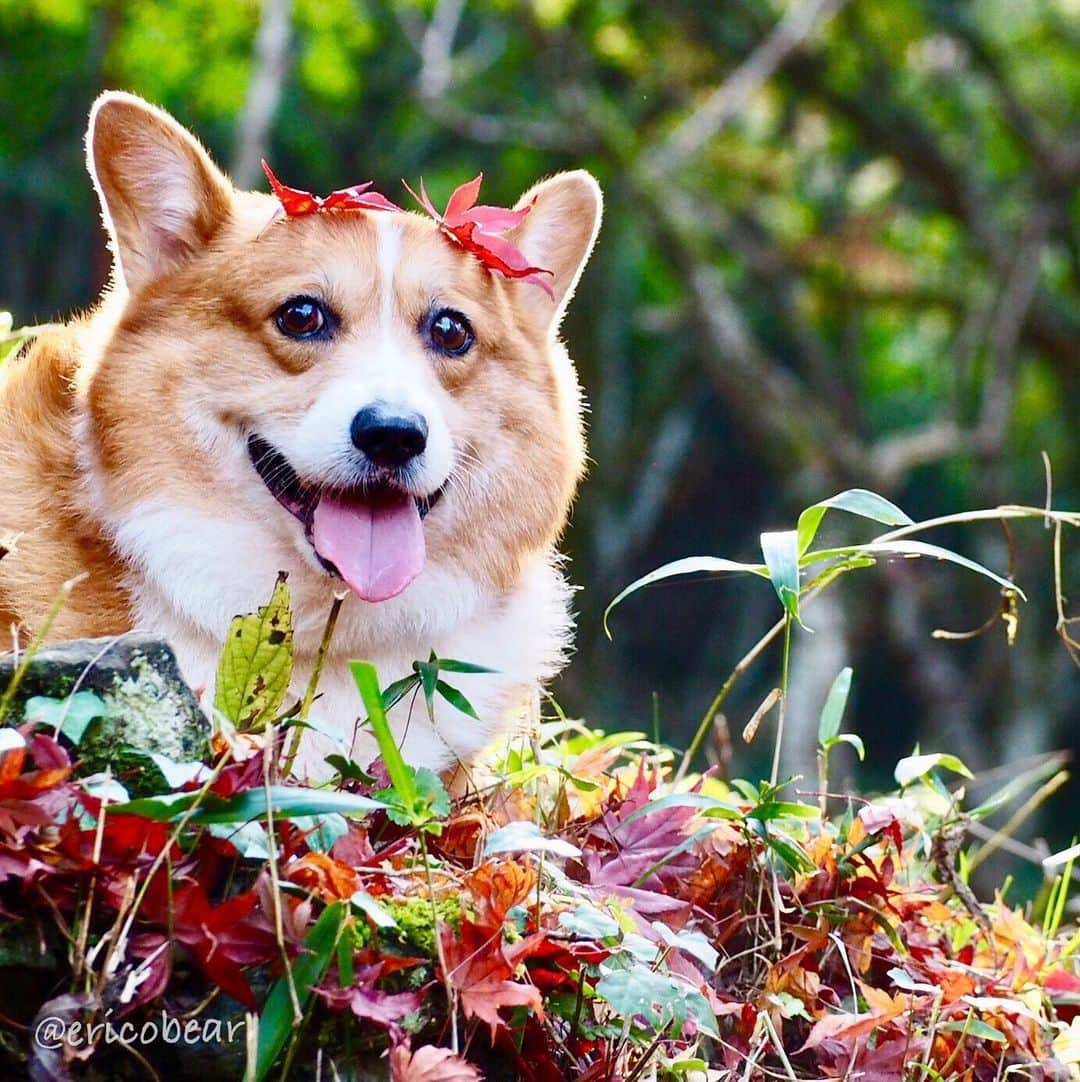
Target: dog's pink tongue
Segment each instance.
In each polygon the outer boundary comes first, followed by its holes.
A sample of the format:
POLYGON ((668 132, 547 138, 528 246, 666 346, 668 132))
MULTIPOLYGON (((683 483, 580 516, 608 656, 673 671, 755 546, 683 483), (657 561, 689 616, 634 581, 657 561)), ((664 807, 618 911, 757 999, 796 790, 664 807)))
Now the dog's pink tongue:
POLYGON ((426 552, 421 520, 414 499, 406 494, 379 493, 366 503, 355 497, 340 501, 324 495, 315 509, 313 520, 313 543, 320 556, 333 563, 349 587, 363 600, 373 602, 388 600, 403 591, 423 570, 426 552))

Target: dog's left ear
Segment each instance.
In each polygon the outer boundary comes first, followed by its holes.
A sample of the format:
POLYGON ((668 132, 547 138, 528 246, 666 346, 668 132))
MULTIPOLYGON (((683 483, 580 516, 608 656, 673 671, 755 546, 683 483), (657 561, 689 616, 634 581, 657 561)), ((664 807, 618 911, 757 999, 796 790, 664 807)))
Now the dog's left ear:
POLYGON ((544 326, 558 327, 593 247, 599 229, 602 210, 602 194, 596 180, 584 169, 558 174, 534 186, 519 200, 516 210, 531 204, 531 210, 523 222, 507 236, 525 255, 530 264, 553 272, 551 277, 543 276, 553 290, 553 299, 537 286, 519 282, 515 289, 516 299, 544 326))
POLYGON ((97 191, 116 262, 116 274, 133 292, 181 265, 210 241, 232 211, 232 187, 197 141, 167 113, 130 94, 109 91, 99 97, 92 108, 87 136, 87 165, 97 191))

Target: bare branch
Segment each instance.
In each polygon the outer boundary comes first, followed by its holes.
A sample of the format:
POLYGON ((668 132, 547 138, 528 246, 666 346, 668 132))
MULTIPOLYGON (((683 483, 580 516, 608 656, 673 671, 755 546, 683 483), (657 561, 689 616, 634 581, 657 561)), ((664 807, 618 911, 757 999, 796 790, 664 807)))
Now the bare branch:
POLYGON ((420 53, 422 64, 417 83, 420 96, 424 99, 434 99, 443 95, 451 86, 453 45, 465 6, 465 0, 439 0, 421 40, 420 53))
POLYGON ((1042 252, 1054 218, 1051 208, 1045 204, 1038 204, 1028 216, 1018 241, 1016 258, 1005 281, 990 334, 990 370, 985 387, 979 425, 981 443, 989 451, 999 449, 1005 439, 1014 395, 1016 350, 1025 321, 1035 299, 1039 281, 1042 252))
POLYGON ((288 68, 291 28, 292 0, 264 0, 261 19, 254 46, 253 71, 243 109, 237 123, 235 151, 231 165, 232 178, 238 187, 249 188, 256 182, 260 171, 260 159, 265 156, 271 126, 279 104, 288 68))
POLYGON ((812 33, 844 6, 847 0, 804 0, 790 8, 764 40, 692 114, 682 122, 660 148, 651 156, 650 165, 657 172, 670 173, 684 164, 744 110, 753 96, 776 72, 790 55, 803 44, 812 33))

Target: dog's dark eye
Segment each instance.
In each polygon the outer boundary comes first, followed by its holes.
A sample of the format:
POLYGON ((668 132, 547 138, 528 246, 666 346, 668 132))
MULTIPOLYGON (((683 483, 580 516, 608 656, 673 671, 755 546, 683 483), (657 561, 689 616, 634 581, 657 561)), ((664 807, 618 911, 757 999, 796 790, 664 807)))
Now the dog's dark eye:
POLYGON ((285 302, 277 311, 274 318, 277 326, 282 333, 291 338, 304 339, 315 337, 328 325, 328 318, 324 307, 320 301, 310 297, 295 297, 285 302))
POLYGON ((472 328, 465 316, 458 312, 444 308, 436 313, 430 324, 429 337, 435 348, 444 353, 452 355, 462 355, 472 346, 474 339, 472 328))

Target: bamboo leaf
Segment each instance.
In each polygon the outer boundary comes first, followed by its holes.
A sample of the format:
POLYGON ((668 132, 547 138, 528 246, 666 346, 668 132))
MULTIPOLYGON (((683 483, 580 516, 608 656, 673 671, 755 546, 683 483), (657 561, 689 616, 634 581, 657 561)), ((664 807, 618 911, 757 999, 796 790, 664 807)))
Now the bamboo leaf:
POLYGON ((610 637, 608 618, 612 610, 629 596, 645 587, 664 580, 696 574, 702 574, 711 576, 728 573, 749 573, 768 578, 770 573, 764 565, 739 562, 716 557, 701 556, 683 558, 664 565, 636 580, 622 590, 610 603, 604 613, 603 622, 605 633, 610 637))
POLYGON ((832 684, 821 713, 819 723, 819 743, 824 745, 838 734, 840 725, 849 695, 853 671, 851 667, 845 667, 839 673, 832 684))
POLYGON ((914 524, 912 519, 898 507, 883 497, 869 490, 855 488, 846 490, 807 508, 800 514, 797 526, 799 556, 806 553, 813 541, 827 510, 832 509, 840 510, 887 525, 900 526, 914 524))
POLYGON ((820 550, 807 554, 803 559, 802 563, 811 563, 823 560, 863 555, 874 556, 927 557, 956 564, 990 579, 1003 588, 1014 592, 1025 601, 1027 597, 1017 585, 976 562, 945 548, 917 540, 904 539, 893 541, 872 542, 861 545, 825 550, 820 550))
POLYGON ((799 591, 800 590, 798 536, 795 531, 762 533, 760 539, 761 547, 773 586, 785 610, 792 619, 799 620, 799 591))
POLYGON ((441 696, 458 710, 475 719, 480 720, 476 711, 467 698, 457 689, 441 680, 437 680, 435 687, 437 691, 441 696))
POLYGON ((131 814, 157 821, 176 821, 194 807, 191 817, 193 823, 244 823, 266 815, 268 806, 276 819, 293 819, 299 816, 320 816, 334 813, 342 815, 365 815, 384 808, 380 800, 345 792, 307 788, 293 785, 274 785, 244 790, 226 798, 210 793, 179 793, 140 799, 111 807, 110 814, 131 814))

